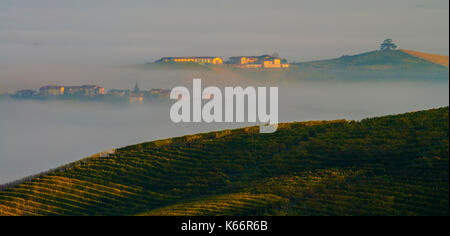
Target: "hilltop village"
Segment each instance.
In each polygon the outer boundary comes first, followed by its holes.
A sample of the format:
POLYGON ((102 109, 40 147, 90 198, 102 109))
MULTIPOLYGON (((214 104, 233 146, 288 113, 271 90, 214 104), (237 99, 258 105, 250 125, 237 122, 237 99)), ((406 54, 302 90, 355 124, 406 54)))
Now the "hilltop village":
POLYGON ((157 63, 194 63, 204 65, 225 65, 229 66, 233 68, 240 68, 244 69, 249 68, 265 68, 270 69, 285 68, 289 68, 290 66, 286 59, 281 59, 278 55, 274 54, 274 55, 248 56, 238 56, 230 57, 228 61, 224 61, 221 57, 214 57, 210 56, 204 57, 164 57, 154 62, 157 63))
POLYGON ((47 100, 51 99, 70 100, 102 101, 118 102, 141 103, 158 100, 167 100, 170 94, 170 90, 161 89, 161 88, 146 90, 140 90, 138 84, 136 84, 133 90, 121 89, 112 89, 107 91, 102 87, 95 85, 68 86, 54 85, 41 87, 38 91, 32 90, 20 90, 10 96, 16 99, 30 99, 47 100))

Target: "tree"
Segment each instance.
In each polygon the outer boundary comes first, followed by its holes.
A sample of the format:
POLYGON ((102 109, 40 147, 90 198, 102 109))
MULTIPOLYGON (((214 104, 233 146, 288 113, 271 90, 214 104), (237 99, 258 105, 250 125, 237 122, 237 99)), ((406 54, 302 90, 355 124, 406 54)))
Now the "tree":
POLYGON ((392 39, 385 39, 381 45, 380 48, 380 50, 395 50, 397 49, 397 45, 395 43, 394 44, 392 39))

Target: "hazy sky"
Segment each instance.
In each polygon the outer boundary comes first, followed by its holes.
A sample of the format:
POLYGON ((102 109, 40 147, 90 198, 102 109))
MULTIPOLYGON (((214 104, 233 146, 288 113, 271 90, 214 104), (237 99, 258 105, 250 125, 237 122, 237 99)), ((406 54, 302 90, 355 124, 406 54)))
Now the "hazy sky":
POLYGON ((163 56, 210 55, 227 56, 246 54, 256 54, 278 52, 282 56, 295 61, 301 61, 334 57, 377 49, 379 42, 388 37, 393 39, 401 48, 412 49, 434 53, 449 54, 449 4, 447 0, 311 0, 306 1, 294 0, 188 0, 153 0, 149 1, 129 0, 0 0, 0 69, 6 67, 18 67, 31 64, 44 64, 48 65, 98 63, 107 64, 126 64, 152 61, 163 56))

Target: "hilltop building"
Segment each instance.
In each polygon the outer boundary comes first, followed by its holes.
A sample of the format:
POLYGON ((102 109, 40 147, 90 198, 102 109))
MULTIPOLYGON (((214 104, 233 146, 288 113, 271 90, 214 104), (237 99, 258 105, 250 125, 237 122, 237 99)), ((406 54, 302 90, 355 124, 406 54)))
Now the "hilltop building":
POLYGON ((64 93, 64 86, 43 86, 45 87, 41 87, 39 90, 40 95, 47 96, 54 96, 63 95, 64 93))
POLYGON ((184 63, 189 62, 201 64, 211 64, 218 65, 223 64, 223 59, 219 57, 164 57, 156 61, 158 63, 168 63, 172 62, 177 63, 184 63))
POLYGON ((93 96, 96 95, 104 95, 105 93, 105 89, 97 85, 82 85, 81 88, 82 93, 85 95, 93 96))
POLYGON ((81 86, 68 86, 64 87, 64 95, 76 96, 79 95, 91 96, 100 95, 104 95, 105 93, 105 89, 97 85, 83 85, 81 86))
POLYGON ((104 95, 105 93, 104 88, 101 87, 97 85, 83 85, 81 86, 45 86, 40 88, 39 90, 39 94, 43 96, 58 96, 62 95, 75 96, 87 96, 104 95))
POLYGON ((108 91, 108 94, 113 96, 122 97, 129 96, 130 92, 129 90, 116 89, 112 89, 108 91))
POLYGON ((281 58, 273 56, 267 55, 262 55, 260 56, 240 56, 230 57, 228 62, 227 60, 227 64, 231 64, 233 67, 242 68, 289 68, 290 64, 286 63, 282 63, 282 62, 281 58))
MULTIPOLYGON (((283 62, 282 59, 275 55, 263 55, 259 56, 240 56, 230 57, 226 64, 236 68, 289 68, 290 64, 283 62)), ((219 65, 224 64, 223 59, 219 57, 164 57, 156 61, 156 63, 186 63, 186 62, 202 64, 208 64, 219 65)))

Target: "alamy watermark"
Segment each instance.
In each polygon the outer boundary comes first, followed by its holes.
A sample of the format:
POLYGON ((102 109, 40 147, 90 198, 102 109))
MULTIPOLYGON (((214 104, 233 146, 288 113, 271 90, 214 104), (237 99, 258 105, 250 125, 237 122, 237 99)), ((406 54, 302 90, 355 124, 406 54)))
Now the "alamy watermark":
POLYGON ((244 88, 240 87, 225 87, 224 96, 219 88, 214 86, 208 87, 202 90, 201 79, 193 79, 192 94, 187 87, 180 86, 172 89, 170 95, 170 99, 177 100, 172 106, 170 110, 170 117, 172 121, 176 123, 183 122, 204 122, 208 123, 215 122, 235 122, 239 123, 248 122, 259 122, 267 125, 260 125, 260 133, 272 133, 277 130, 278 120, 278 87, 269 87, 269 108, 267 105, 267 87, 248 87, 244 88), (245 115, 246 101, 247 99, 247 120, 245 120, 245 115))

